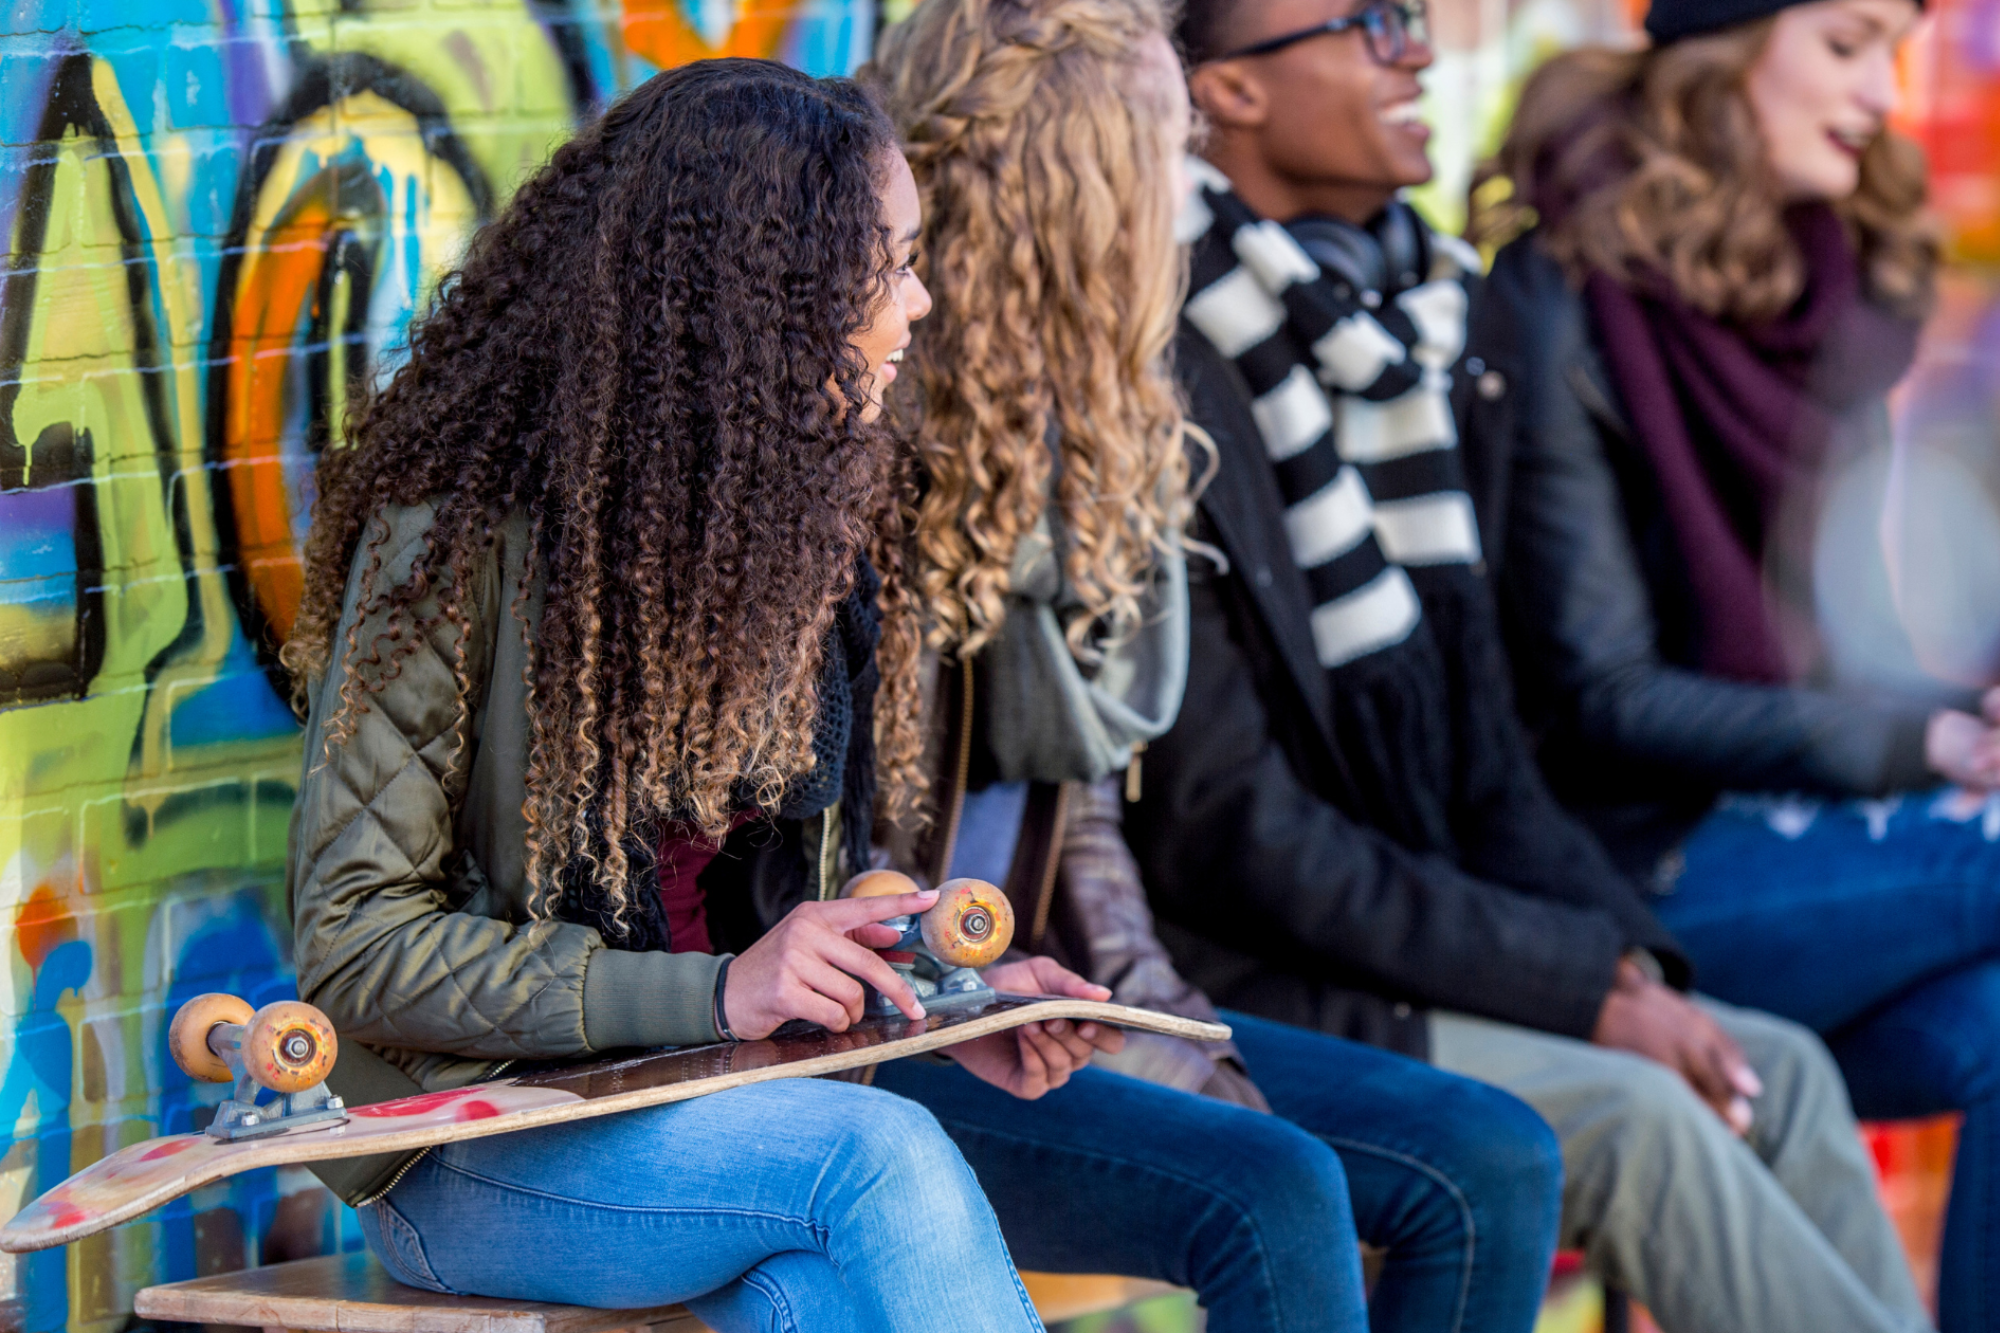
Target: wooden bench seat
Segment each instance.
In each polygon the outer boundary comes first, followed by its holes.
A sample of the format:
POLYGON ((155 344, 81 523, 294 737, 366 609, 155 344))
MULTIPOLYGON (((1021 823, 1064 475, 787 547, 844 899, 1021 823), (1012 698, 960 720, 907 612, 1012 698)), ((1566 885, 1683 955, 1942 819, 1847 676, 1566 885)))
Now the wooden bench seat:
MULTIPOLYGON (((655 1333, 702 1333, 706 1326, 680 1306, 622 1310, 435 1294, 399 1284, 365 1251, 302 1260, 145 1288, 135 1298, 134 1312, 142 1318, 202 1324, 248 1325, 276 1333, 283 1329, 304 1333, 610 1333, 614 1330, 651 1330, 655 1333)), ((1045 1322, 1052 1323, 1113 1309, 1176 1290, 1164 1283, 1111 1276, 1024 1274, 1023 1279, 1045 1322)))

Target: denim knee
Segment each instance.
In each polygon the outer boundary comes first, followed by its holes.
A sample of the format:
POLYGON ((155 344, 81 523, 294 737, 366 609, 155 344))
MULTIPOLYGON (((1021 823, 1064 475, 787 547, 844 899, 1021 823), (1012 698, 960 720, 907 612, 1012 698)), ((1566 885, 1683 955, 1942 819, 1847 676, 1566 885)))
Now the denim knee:
POLYGON ((856 1088, 852 1118, 843 1126, 839 1137, 841 1151, 856 1160, 882 1169, 920 1163, 930 1167, 959 1160, 959 1153, 931 1111, 917 1102, 889 1092, 871 1088, 856 1088))
POLYGON ((982 1200, 976 1181, 958 1149, 929 1110, 915 1101, 879 1089, 854 1087, 847 1118, 830 1148, 829 1158, 840 1178, 866 1194, 876 1208, 919 1208, 935 1223, 943 1223, 940 1208, 956 1201, 969 1225, 978 1210, 964 1207, 974 1199, 982 1200))
POLYGON ((1982 962, 1930 980, 1832 1038, 1833 1048, 1849 1080, 1857 1110, 1871 1118, 1898 1119, 1934 1114, 1942 1110, 1963 1110, 2000 1101, 2000 963, 1982 962))
POLYGON ((1476 1207, 1489 1216, 1513 1217, 1519 1225, 1541 1227, 1552 1233, 1559 1208, 1564 1175, 1561 1146, 1554 1131, 1543 1118, 1522 1100, 1500 1089, 1466 1080, 1464 1089, 1454 1090, 1450 1114, 1442 1121, 1458 1131, 1441 1146, 1440 1156, 1450 1163, 1460 1185, 1476 1207))
POLYGON ((1421 1090, 1421 1107, 1414 1107, 1405 1137, 1420 1139, 1426 1154, 1469 1180, 1559 1182, 1562 1170, 1560 1146, 1553 1129, 1531 1106, 1507 1090, 1473 1079, 1426 1070, 1428 1076, 1421 1090))
POLYGON ((1240 1208, 1256 1219, 1260 1228, 1284 1235, 1303 1218, 1317 1216, 1330 1207, 1338 1216, 1352 1220, 1347 1173, 1337 1153, 1318 1138, 1276 1117, 1264 1116, 1250 1120, 1232 1135, 1234 1168, 1227 1177, 1245 1187, 1231 1196, 1240 1208))

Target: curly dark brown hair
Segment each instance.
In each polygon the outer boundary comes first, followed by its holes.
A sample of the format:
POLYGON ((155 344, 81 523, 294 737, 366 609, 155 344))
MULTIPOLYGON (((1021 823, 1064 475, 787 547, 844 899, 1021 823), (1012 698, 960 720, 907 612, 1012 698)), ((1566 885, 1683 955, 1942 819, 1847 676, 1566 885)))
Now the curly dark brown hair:
MULTIPOLYGON (((788 785, 812 768, 821 649, 865 552, 883 578, 882 699, 875 712, 886 805, 907 809, 917 788, 917 616, 902 575, 912 470, 888 431, 862 420, 869 369, 850 341, 888 297, 892 241, 881 217, 880 174, 897 145, 887 117, 849 80, 816 80, 769 61, 705 61, 654 76, 562 147, 479 237, 413 333, 409 359, 355 420, 353 448, 330 450, 321 464, 302 606, 284 658, 303 692, 330 667, 350 568, 358 568, 360 619, 386 611, 386 627, 364 646, 356 630, 337 651, 345 672, 327 744, 337 745, 414 644, 447 621, 464 633, 463 590, 509 514, 525 513, 546 606, 531 634, 519 601, 512 611, 530 645, 531 735, 526 781, 529 879, 545 912, 561 871, 581 857, 615 920, 627 906, 625 837, 664 819, 688 819, 718 837, 745 804, 776 810, 788 785), (431 503, 436 521, 410 579, 380 587, 386 505, 431 503), (426 622, 412 609, 435 591, 440 611, 426 622)), ((472 689, 460 655, 460 707, 472 689)))

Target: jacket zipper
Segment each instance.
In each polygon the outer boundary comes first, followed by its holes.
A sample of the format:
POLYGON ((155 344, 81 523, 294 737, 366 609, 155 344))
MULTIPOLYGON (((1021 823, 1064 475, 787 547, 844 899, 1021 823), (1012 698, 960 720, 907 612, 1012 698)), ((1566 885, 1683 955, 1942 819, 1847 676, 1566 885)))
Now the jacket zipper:
POLYGON ((819 875, 818 898, 822 901, 831 900, 836 894, 833 878, 838 847, 837 827, 841 802, 837 801, 821 814, 820 843, 818 858, 818 871, 819 875))
MULTIPOLYGON (((377 1202, 390 1193, 411 1170, 437 1146, 431 1145, 418 1150, 401 1165, 383 1187, 351 1203, 350 1207, 357 1209, 377 1202)), ((501 1061, 478 1082, 489 1081, 516 1062, 510 1059, 501 1061)))

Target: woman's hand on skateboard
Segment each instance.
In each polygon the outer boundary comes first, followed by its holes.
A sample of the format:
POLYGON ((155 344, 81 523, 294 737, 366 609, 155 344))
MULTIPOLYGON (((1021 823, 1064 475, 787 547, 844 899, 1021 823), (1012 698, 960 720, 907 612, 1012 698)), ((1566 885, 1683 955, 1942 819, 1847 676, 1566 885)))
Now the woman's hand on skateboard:
MULTIPOLYGON (((1026 1025, 950 1047, 951 1058, 982 1080, 1029 1101, 1063 1085, 1075 1070, 1084 1066, 1098 1049, 1113 1054, 1124 1047, 1124 1032, 1104 1024, 1057 1019, 1026 1025)), ((1111 990, 1089 982, 1046 957, 1036 956, 986 969, 982 975, 994 989, 1018 995, 1043 995, 1099 1001, 1110 1000, 1111 990)))
POLYGON ((911 894, 802 903, 730 964, 722 998, 723 1012, 732 1034, 747 1041, 764 1037, 788 1020, 804 1019, 840 1033, 864 1017, 864 981, 888 996, 909 1019, 923 1018, 924 1010, 906 981, 874 950, 894 945, 900 937, 893 928, 877 924, 891 917, 921 913, 938 901, 935 889, 911 894))

